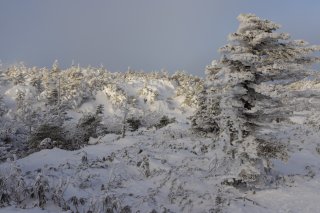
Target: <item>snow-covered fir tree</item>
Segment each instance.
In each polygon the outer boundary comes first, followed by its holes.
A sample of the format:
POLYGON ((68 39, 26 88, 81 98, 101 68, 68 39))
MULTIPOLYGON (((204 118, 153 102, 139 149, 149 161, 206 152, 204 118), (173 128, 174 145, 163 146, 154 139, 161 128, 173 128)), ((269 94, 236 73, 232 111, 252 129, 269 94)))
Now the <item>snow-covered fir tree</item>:
POLYGON ((55 60, 54 64, 53 62, 52 68, 50 72, 46 72, 45 75, 44 83, 45 89, 45 96, 47 100, 47 104, 50 106, 56 105, 60 103, 60 85, 61 71, 57 60, 55 60))
POLYGON ((212 133, 216 134, 219 129, 215 118, 213 115, 218 113, 219 111, 219 103, 218 98, 208 97, 208 92, 206 88, 204 88, 198 95, 197 99, 198 105, 198 107, 195 113, 191 118, 191 124, 194 130, 199 133, 203 133, 205 134, 212 133))
POLYGON ((289 34, 276 32, 281 26, 268 20, 261 19, 253 14, 240 14, 238 18, 240 25, 237 31, 229 35, 230 43, 219 49, 223 57, 219 60, 213 61, 206 71, 207 77, 205 85, 207 100, 201 101, 198 109, 192 119, 193 128, 210 132, 218 126, 218 132, 219 142, 223 144, 227 157, 222 161, 228 161, 229 169, 224 166, 223 171, 229 170, 228 174, 241 182, 256 182, 264 171, 268 171, 270 166, 269 158, 277 157, 282 158, 286 157, 285 145, 273 140, 262 132, 269 127, 273 120, 279 121, 290 113, 282 103, 280 98, 276 98, 262 88, 269 84, 287 84, 304 78, 311 70, 311 65, 319 60, 311 54, 319 50, 319 46, 309 46, 306 42, 299 40, 290 40, 289 34), (211 105, 218 102, 218 108, 211 105), (215 107, 215 111, 207 110, 215 107), (211 129, 205 126, 212 125, 211 129), (214 102, 208 101, 214 99, 214 102))
POLYGON ((7 111, 7 107, 5 105, 3 98, 3 97, 0 93, 0 117, 6 113, 7 111))

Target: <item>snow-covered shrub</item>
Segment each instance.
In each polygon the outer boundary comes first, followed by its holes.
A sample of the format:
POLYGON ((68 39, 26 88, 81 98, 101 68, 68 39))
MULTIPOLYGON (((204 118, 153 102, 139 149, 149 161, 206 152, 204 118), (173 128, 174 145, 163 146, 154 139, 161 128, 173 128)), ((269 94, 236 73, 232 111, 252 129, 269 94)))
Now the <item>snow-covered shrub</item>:
POLYGON ((96 114, 95 112, 96 115, 103 114, 104 109, 104 105, 103 104, 99 104, 96 109, 96 114))
POLYGON ((175 82, 177 84, 176 95, 177 96, 183 96, 184 98, 183 105, 189 106, 190 107, 194 107, 198 105, 198 97, 199 93, 203 90, 203 81, 201 78, 190 75, 183 71, 177 71, 171 76, 170 80, 175 82))
POLYGON ((58 106, 49 107, 49 106, 43 111, 38 110, 36 117, 29 120, 34 122, 29 124, 32 126, 32 131, 29 133, 30 135, 28 140, 30 148, 35 149, 41 149, 40 143, 47 138, 51 139, 54 146, 64 149, 73 149, 71 144, 66 140, 65 134, 67 130, 64 126, 65 116, 65 110, 63 105, 58 106))
POLYGON ((44 89, 42 83, 41 75, 40 77, 38 76, 32 76, 30 80, 30 84, 29 85, 33 86, 36 90, 39 95, 44 89))
POLYGON ((25 93, 24 91, 20 90, 18 90, 16 94, 16 108, 19 109, 23 108, 24 103, 26 94, 25 93))
POLYGON ((138 130, 141 126, 142 125, 140 119, 132 117, 133 118, 129 118, 128 117, 127 122, 129 125, 129 129, 130 131, 134 131, 138 130))
POLYGON ((54 140, 53 142, 50 138, 45 138, 45 139, 41 141, 38 147, 40 148, 38 149, 49 149, 53 148, 54 144, 54 140))
POLYGON ((6 113, 7 113, 8 110, 6 106, 5 105, 3 98, 3 97, 0 93, 0 117, 4 115, 6 113))
POLYGON ((31 196, 32 198, 36 198, 38 200, 38 204, 37 204, 40 208, 44 209, 45 206, 48 200, 52 198, 47 195, 51 193, 49 193, 50 187, 47 178, 40 173, 36 176, 35 182, 31 190, 31 196))
POLYGON ((154 103, 157 99, 157 98, 159 95, 159 93, 153 89, 146 86, 145 87, 139 90, 138 93, 141 97, 142 96, 145 103, 150 103, 150 104, 154 103))
POLYGON ((88 113, 89 114, 85 114, 80 118, 76 127, 77 127, 73 137, 75 141, 74 140, 74 144, 78 144, 79 146, 87 144, 88 140, 89 142, 90 137, 94 137, 94 138, 98 137, 97 132, 98 127, 101 126, 101 118, 100 116, 96 114, 88 113))
POLYGON ((137 161, 137 165, 140 169, 141 167, 142 172, 145 176, 146 177, 148 178, 151 174, 150 167, 149 158, 146 156, 144 156, 142 160, 138 162, 137 161))
POLYGON ((120 85, 114 84, 109 84, 105 86, 104 91, 111 101, 115 106, 120 106, 127 100, 127 96, 124 89, 119 86, 120 85))
POLYGON ((57 205, 62 208, 65 207, 64 211, 70 209, 66 202, 64 202, 62 186, 58 184, 58 185, 52 182, 50 183, 47 176, 40 172, 31 175, 32 178, 26 178, 17 164, 15 158, 9 165, 8 172, 6 173, 0 174, 0 207, 10 206, 11 205, 23 209, 37 206, 44 209, 49 201, 58 204, 55 202, 60 202, 64 204, 57 205))
POLYGON ((320 156, 320 144, 317 144, 317 145, 315 149, 320 156))
POLYGON ((285 160, 288 158, 288 154, 286 150, 287 149, 285 145, 281 143, 277 142, 267 142, 263 140, 259 140, 258 142, 257 151, 257 155, 269 160, 269 159, 276 158, 280 159, 285 160))
POLYGON ((27 81, 26 80, 28 74, 28 70, 23 63, 19 63, 21 64, 17 64, 8 68, 7 72, 6 70, 6 75, 7 79, 11 81, 15 85, 23 84, 27 81))
POLYGON ((0 176, 0 207, 6 206, 9 205, 14 204, 19 207, 22 208, 27 204, 23 203, 25 202, 28 196, 28 188, 25 181, 20 168, 16 163, 14 160, 11 164, 11 167, 9 173, 4 176, 0 176))
POLYGON ((22 124, 17 125, 17 123, 7 119, 3 118, 1 121, 0 126, 0 141, 3 141, 5 145, 6 144, 12 144, 17 136, 17 129, 19 129, 21 125, 22 124))
POLYGON ((51 89, 49 92, 48 90, 47 97, 47 104, 51 106, 57 105, 59 101, 59 93, 57 88, 55 88, 51 89))
POLYGON ((312 114, 311 112, 309 116, 306 116, 306 118, 304 122, 304 124, 312 128, 313 130, 318 131, 320 130, 320 113, 318 112, 313 112, 312 114))
POLYGON ((9 205, 10 203, 10 198, 9 193, 7 189, 6 181, 5 177, 1 176, 0 177, 0 207, 4 207, 9 205))
POLYGON ((214 114, 218 114, 220 110, 219 103, 219 98, 214 96, 209 98, 207 92, 204 88, 198 95, 197 102, 198 100, 198 106, 193 116, 190 117, 193 132, 197 133, 198 134, 205 135, 211 133, 216 133, 219 131, 219 127, 214 115, 214 114))
POLYGON ((150 128, 154 127, 159 124, 159 122, 164 115, 164 113, 160 111, 155 111, 147 110, 142 113, 135 113, 135 116, 139 118, 141 122, 141 126, 143 127, 150 128))
POLYGON ((65 146, 67 146, 65 138, 63 137, 64 133, 64 131, 62 127, 60 126, 49 124, 42 124, 32 133, 30 138, 29 141, 30 147, 34 149, 40 149, 41 147, 41 142, 46 139, 50 138, 51 140, 56 142, 55 145, 61 148, 65 148, 65 146))
POLYGON ((174 123, 175 122, 175 118, 169 118, 169 117, 165 115, 161 117, 159 121, 155 126, 157 129, 163 128, 164 127, 170 124, 170 123, 174 123))

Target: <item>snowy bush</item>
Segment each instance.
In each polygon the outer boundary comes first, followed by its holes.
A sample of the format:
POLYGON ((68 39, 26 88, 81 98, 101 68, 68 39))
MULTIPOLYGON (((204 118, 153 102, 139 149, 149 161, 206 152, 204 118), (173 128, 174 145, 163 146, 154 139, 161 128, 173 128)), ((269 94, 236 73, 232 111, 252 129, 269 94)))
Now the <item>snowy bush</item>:
POLYGON ((48 138, 53 141, 56 141, 55 145, 61 148, 65 148, 68 146, 67 142, 63 136, 64 135, 64 131, 62 127, 50 124, 42 124, 32 133, 30 138, 29 141, 30 147, 33 148, 39 149, 44 146, 41 145, 41 143, 45 141, 43 140, 48 140, 48 138))
POLYGON ((104 90, 106 94, 110 99, 112 103, 116 106, 120 106, 127 100, 127 96, 124 89, 122 89, 119 85, 113 84, 107 84, 109 85, 105 86, 104 90))
POLYGON ((54 142, 49 138, 45 138, 45 139, 41 141, 38 147, 41 149, 49 149, 53 148, 54 144, 54 142))
POLYGON ((22 208, 26 205, 25 202, 27 198, 28 194, 28 190, 29 190, 27 186, 24 178, 21 171, 20 167, 13 161, 11 165, 11 167, 9 173, 4 176, 0 174, 0 206, 5 206, 10 205, 13 203, 17 206, 22 208))
POLYGON ((177 96, 183 96, 184 98, 183 105, 185 105, 191 107, 196 107, 198 104, 198 96, 203 89, 203 80, 198 77, 193 76, 182 71, 177 71, 172 75, 171 80, 175 82, 177 84, 176 95, 177 96))
POLYGON ((95 114, 87 113, 89 114, 85 114, 80 118, 76 127, 75 135, 73 137, 75 141, 74 142, 74 143, 79 145, 80 146, 87 144, 91 136, 95 138, 98 137, 97 130, 99 129, 97 128, 101 126, 101 118, 99 115, 95 114))
POLYGON ((139 95, 143 97, 144 101, 152 104, 153 103, 157 100, 157 98, 159 95, 159 93, 151 88, 145 87, 141 89, 140 89, 138 93, 139 95))
POLYGON ((141 126, 142 125, 140 119, 132 117, 133 118, 129 118, 128 117, 127 122, 129 125, 129 127, 130 131, 134 131, 138 130, 141 126))
POLYGON ((3 116, 8 110, 6 106, 5 105, 3 98, 3 95, 2 97, 0 93, 0 119, 2 115, 3 116))
POLYGON ((175 122, 175 118, 169 118, 169 117, 165 115, 161 117, 159 121, 155 126, 157 129, 163 128, 164 127, 170 124, 170 123, 174 123, 175 122))

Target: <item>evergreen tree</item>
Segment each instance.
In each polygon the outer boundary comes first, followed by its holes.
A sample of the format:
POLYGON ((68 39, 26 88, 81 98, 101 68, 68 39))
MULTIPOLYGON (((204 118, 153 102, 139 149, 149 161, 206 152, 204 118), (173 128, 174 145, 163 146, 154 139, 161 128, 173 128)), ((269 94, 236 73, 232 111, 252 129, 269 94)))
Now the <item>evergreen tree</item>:
POLYGON ((49 138, 54 141, 56 141, 57 145, 62 145, 62 148, 65 148, 65 144, 66 144, 65 140, 63 136, 64 135, 63 128, 60 126, 48 123, 43 123, 45 124, 41 124, 34 132, 33 131, 30 138, 29 139, 29 144, 31 148, 39 148, 40 142, 47 138, 49 138))
POLYGON ((59 100, 59 93, 57 88, 53 88, 53 89, 49 91, 47 98, 47 103, 52 106, 54 106, 58 104, 59 100))
POLYGON ((77 126, 77 130, 74 137, 75 141, 73 143, 79 146, 87 144, 91 136, 95 138, 98 137, 98 133, 97 131, 98 129, 101 125, 102 117, 99 115, 91 113, 87 114, 84 114, 79 120, 77 126))
MULTIPOLYGON (((319 50, 319 46, 309 46, 306 42, 290 40, 288 34, 274 32, 281 27, 270 21, 262 19, 252 14, 242 14, 237 17, 241 24, 236 32, 229 35, 230 43, 219 50, 223 55, 221 59, 213 62, 207 69, 206 89, 207 95, 207 100, 201 102, 200 106, 192 120, 194 128, 201 126, 209 125, 213 122, 206 118, 214 119, 213 127, 218 126, 218 132, 220 140, 224 145, 224 150, 227 154, 227 165, 230 165, 229 174, 233 177, 240 178, 240 181, 248 183, 256 181, 263 171, 271 166, 268 160, 271 157, 285 158, 286 154, 284 145, 270 139, 260 132, 270 125, 273 118, 282 118, 290 114, 281 101, 262 89, 267 84, 285 84, 296 81, 305 77, 311 69, 311 65, 318 60, 312 53, 319 50), (215 111, 206 110, 210 107, 214 107, 215 111)), ((205 129, 210 131, 210 127, 205 129)))
POLYGON ((17 110, 22 109, 24 106, 25 96, 25 92, 20 90, 18 90, 16 94, 16 106, 17 110))
POLYGON ((190 117, 192 127, 196 132, 205 133, 203 134, 212 133, 216 133, 218 130, 218 126, 213 115, 219 112, 219 110, 218 103, 219 105, 218 99, 211 97, 209 98, 207 93, 207 89, 204 88, 199 94, 198 97, 198 107, 193 116, 190 117))
POLYGON ((99 104, 96 109, 96 115, 103 114, 104 109, 104 105, 103 104, 99 104))
POLYGON ((41 78, 37 76, 33 77, 30 79, 30 85, 34 87, 35 87, 37 92, 40 93, 43 91, 43 87, 42 85, 41 78))
POLYGON ((4 97, 0 95, 0 117, 4 115, 7 111, 7 107, 5 105, 3 98, 4 97))
POLYGON ((51 72, 46 73, 44 85, 46 93, 47 105, 52 106, 54 106, 60 104, 60 102, 61 96, 60 98, 61 88, 60 81, 61 75, 61 71, 57 60, 53 63, 51 72))
POLYGON ((13 82, 14 85, 21 85, 25 83, 26 78, 27 74, 27 70, 23 63, 19 63, 21 64, 17 64, 8 68, 5 74, 6 77, 5 78, 13 82))

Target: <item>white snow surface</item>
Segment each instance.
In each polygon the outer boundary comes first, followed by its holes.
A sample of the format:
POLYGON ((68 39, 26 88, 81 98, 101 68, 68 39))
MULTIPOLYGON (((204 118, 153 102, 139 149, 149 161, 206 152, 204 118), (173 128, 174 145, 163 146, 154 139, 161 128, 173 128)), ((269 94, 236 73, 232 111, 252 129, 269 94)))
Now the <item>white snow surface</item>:
MULTIPOLYGON (((181 123, 175 123, 158 130, 149 130, 143 129, 128 135, 124 138, 120 138, 115 135, 107 135, 99 140, 98 144, 88 146, 76 151, 67 151, 56 148, 49 150, 43 150, 21 159, 16 162, 25 174, 35 174, 39 168, 52 184, 57 182, 61 179, 67 180, 64 198, 67 200, 74 196, 90 199, 101 199, 107 195, 116 197, 122 205, 129 205, 132 211, 149 212, 154 209, 158 212, 166 210, 170 212, 208 212, 214 208, 216 192, 220 178, 215 176, 211 169, 214 157, 217 153, 212 148, 212 139, 197 138, 188 131, 189 125, 181 123), (143 164, 143 158, 148 159, 150 171, 148 175, 143 164), (83 155, 87 155, 88 162, 84 164, 81 160, 83 155), (100 190, 103 183, 104 189, 100 190)), ((283 179, 278 186, 254 191, 235 191, 225 196, 230 196, 228 203, 223 206, 223 212, 317 212, 320 207, 320 193, 320 159, 319 154, 314 150, 320 133, 309 133, 305 135, 308 129, 294 124, 281 129, 284 141, 290 138, 294 145, 291 156, 287 162, 274 160, 274 169, 283 179), (292 136, 299 131, 297 138, 292 136)), ((11 162, 7 162, 0 165, 1 172, 9 172, 11 162)), ((21 210, 11 207, 0 209, 0 212, 16 212, 21 210)), ((53 212, 55 208, 49 206, 46 212, 53 212)), ((20 211, 23 212, 37 212, 37 209, 20 211)))
MULTIPOLYGON (((218 212, 216 205, 217 195, 222 196, 225 201, 220 208, 222 212, 286 212, 291 213, 312 212, 319 212, 320 206, 320 139, 319 125, 308 125, 306 117, 311 117, 314 112, 294 113, 290 121, 284 124, 274 124, 278 139, 288 142, 290 146, 290 156, 287 162, 273 160, 274 166, 273 173, 278 175, 279 179, 277 183, 269 187, 247 191, 238 190, 230 186, 221 185, 223 177, 215 175, 214 170, 217 156, 222 156, 211 138, 206 138, 195 135, 190 130, 190 124, 187 118, 191 115, 194 109, 188 106, 183 105, 184 97, 175 95, 175 86, 172 82, 160 80, 149 82, 147 91, 142 96, 148 100, 146 104, 138 94, 144 86, 144 81, 133 80, 122 86, 129 96, 138 97, 130 114, 136 114, 150 112, 150 120, 154 114, 168 115, 176 118, 176 122, 159 129, 152 128, 148 129, 142 128, 135 132, 127 132, 125 139, 115 134, 108 134, 103 137, 96 139, 91 138, 88 146, 76 151, 67 151, 56 148, 42 150, 20 159, 15 162, 8 161, 0 164, 0 174, 9 174, 14 163, 20 168, 27 181, 32 182, 40 172, 48 181, 50 186, 57 186, 63 181, 63 198, 67 201, 73 197, 82 198, 87 201, 84 205, 78 207, 81 213, 86 211, 92 203, 102 203, 108 195, 119 207, 130 206, 132 212, 150 212, 154 210, 161 212, 218 212), (152 96, 152 91, 156 91, 158 95, 156 99, 152 96), (82 161, 83 156, 87 156, 88 161, 82 161)), ((76 110, 68 110, 68 116, 73 117, 72 122, 76 122, 81 116, 80 112, 94 112, 98 104, 104 104, 104 122, 108 122, 113 116, 121 116, 122 110, 113 101, 112 90, 105 88, 105 90, 97 92, 94 100, 84 103, 76 110)), ((0 212, 6 213, 17 212, 64 212, 49 200, 44 211, 36 206, 36 201, 32 201, 23 209, 12 206, 0 208, 0 212)), ((15 96, 16 88, 12 88, 6 93, 7 106, 14 107, 9 98, 15 96)), ((101 212, 105 210, 101 204, 95 212, 101 212)), ((34 91, 25 88, 28 94, 34 91)), ((69 212, 76 210, 73 206, 69 212)))

